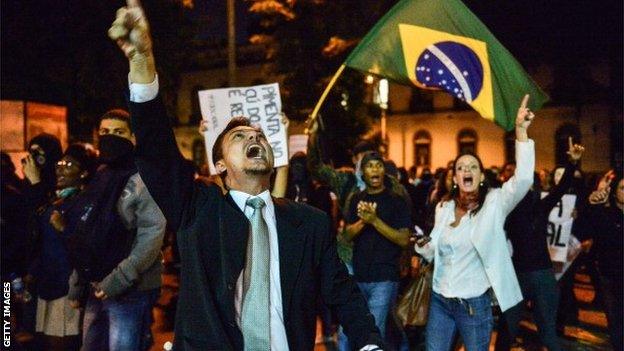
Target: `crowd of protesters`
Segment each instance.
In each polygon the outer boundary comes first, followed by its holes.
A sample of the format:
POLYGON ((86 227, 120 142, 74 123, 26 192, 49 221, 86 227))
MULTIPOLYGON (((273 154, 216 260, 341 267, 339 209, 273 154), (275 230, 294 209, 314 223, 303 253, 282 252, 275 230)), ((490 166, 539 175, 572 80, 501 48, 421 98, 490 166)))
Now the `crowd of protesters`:
POLYGON ((75 142, 63 151, 59 139, 46 133, 32 139, 21 166, 25 179, 19 178, 8 154, 2 153, 2 280, 13 282, 13 300, 20 303, 17 326, 37 334, 33 346, 43 350, 148 350, 152 345, 153 308, 159 296, 163 269, 161 252, 167 224, 180 232, 185 305, 178 307, 178 347, 193 350, 198 345, 239 349, 243 342, 272 349, 279 345, 306 345, 311 333, 285 324, 282 309, 296 307, 293 318, 302 326, 309 326, 309 316, 316 313, 323 325, 322 340, 346 351, 362 344, 361 350, 425 348, 434 351, 447 351, 462 343, 468 351, 488 350, 494 324, 494 309, 500 310, 496 350, 507 350, 519 345, 519 324, 524 308, 530 302, 541 344, 549 350, 561 350, 558 334, 577 317, 573 288, 575 272, 585 264, 606 314, 613 349, 622 349, 622 223, 624 207, 624 181, 620 170, 609 172, 588 188, 578 167, 584 148, 569 139, 568 162, 552 171, 535 171, 535 147, 527 132, 535 114, 527 108, 528 94, 520 105, 516 122, 516 161, 486 169, 478 155, 469 152, 460 154, 443 169, 422 169, 418 177, 385 158, 379 146, 364 140, 352 149, 352 168, 335 169, 323 157, 320 145, 323 132, 312 126, 307 153, 296 153, 276 174, 270 195, 266 188, 272 172, 272 153, 264 136, 243 118, 234 120, 217 140, 212 155, 221 176, 207 177, 195 172, 177 151, 173 134, 155 118, 165 117, 158 95, 158 82, 153 61, 133 61, 137 49, 149 57, 151 48, 147 22, 138 9, 136 21, 126 21, 122 10, 110 31, 130 62, 130 111, 110 110, 98 121, 98 148, 75 142), (287 242, 274 236, 288 232, 279 220, 284 213, 316 222, 315 228, 308 228, 311 252, 300 264, 310 276, 297 282, 299 295, 282 303, 280 282, 285 280, 272 268, 288 269, 271 250, 255 251, 260 232, 274 235, 265 245, 282 249, 287 242), (394 307, 423 261, 433 262, 427 325, 413 330, 399 323, 394 307), (574 194, 573 226, 565 262, 553 262, 546 241, 556 233, 549 218, 553 211, 563 211, 562 197, 574 194), (245 174, 223 147, 248 142, 243 159, 264 166, 245 174), (221 247, 207 253, 197 248, 216 237, 221 239, 216 245, 239 245, 237 272, 225 262, 232 253, 221 247), (254 236, 247 246, 207 231, 209 221, 227 234, 254 236), (260 295, 271 309, 258 314, 269 325, 254 326, 252 305, 260 295), (260 282, 246 265, 262 272, 272 283, 260 282), (130 119, 139 127, 137 153, 130 119), (332 240, 319 235, 316 227, 328 228, 332 240), (250 257, 259 257, 272 265, 261 268, 250 257), (194 206, 212 206, 213 213, 200 213, 194 206), (241 192, 247 179, 255 194, 241 192), (225 308, 213 295, 231 299, 225 308), (236 279, 216 282, 224 272, 236 279), (126 29, 144 31, 129 39, 126 29), (207 291, 193 291, 189 286, 208 287, 207 291), (152 153, 149 147, 159 146, 163 153, 152 153), (201 296, 195 309, 193 294, 201 296), (193 335, 196 329, 212 335, 193 335), (277 295, 280 307, 271 304, 277 295))
MULTIPOLYGON (((425 347, 430 350, 448 350, 454 343, 463 343, 468 350, 482 350, 490 341, 493 305, 502 310, 497 327, 496 350, 507 350, 520 344, 519 325, 525 306, 530 303, 541 344, 549 350, 560 350, 564 325, 577 323, 577 309, 573 289, 574 275, 581 265, 589 272, 608 321, 610 340, 616 350, 622 342, 622 252, 621 233, 624 203, 624 182, 619 172, 609 171, 593 186, 582 178, 578 168, 584 147, 569 141, 569 162, 552 171, 535 171, 519 146, 518 162, 485 169, 475 154, 460 155, 444 169, 422 169, 419 176, 400 167, 393 176, 386 171, 389 163, 372 142, 362 141, 353 150, 353 168, 335 169, 322 161, 314 132, 307 154, 299 152, 291 158, 286 176, 275 184, 272 194, 319 208, 331 219, 331 229, 337 237, 340 256, 357 282, 386 344, 404 350, 425 347), (433 287, 427 331, 397 324, 393 309, 401 292, 401 279, 410 279, 414 261, 399 259, 404 254, 434 261, 433 287), (552 262, 547 244, 550 212, 561 206, 561 198, 566 194, 575 194, 573 236, 578 242, 569 269, 555 278, 563 263, 552 262), (497 278, 510 281, 504 284, 489 279, 487 260, 476 258, 482 255, 474 245, 484 245, 480 250, 494 250, 501 258, 489 257, 492 266, 507 267, 497 278), (410 245, 417 230, 432 238, 429 243, 410 245), (466 242, 473 232, 487 237, 466 242), (470 333, 465 325, 475 326, 481 333, 470 333), (487 218, 489 208, 502 218, 487 218), (491 233, 486 228, 495 224, 502 226, 491 233), (519 173, 525 186, 517 185, 519 173), (505 198, 506 191, 514 201, 505 198)), ((30 140, 28 154, 22 161, 23 180, 16 175, 16 168, 6 153, 2 153, 2 275, 5 282, 21 278, 27 289, 13 297, 23 305, 18 314, 20 330, 36 332, 36 346, 43 350, 148 349, 151 344, 152 309, 159 295, 162 268, 160 251, 165 230, 165 219, 147 191, 134 167, 132 136, 126 111, 114 110, 104 114, 99 125, 98 151, 88 144, 73 143, 62 152, 59 140, 45 133, 30 140), (106 236, 116 238, 112 243, 95 239, 106 236)), ((331 311, 321 300, 317 301, 323 341, 344 350, 350 349, 349 342, 331 311)))
MULTIPOLYGON (((616 350, 622 344, 622 252, 621 233, 624 203, 624 183, 621 173, 611 170, 592 186, 583 179, 578 167, 584 147, 569 141, 569 161, 551 172, 545 169, 535 172, 520 143, 517 163, 485 169, 476 154, 463 154, 434 172, 424 167, 418 177, 401 167, 392 176, 387 170, 390 163, 372 142, 362 141, 353 149, 353 168, 335 169, 321 160, 317 134, 313 132, 307 153, 296 153, 275 182, 272 194, 319 208, 331 219, 331 231, 336 235, 340 256, 362 293, 386 345, 400 349, 448 350, 455 344, 464 344, 467 350, 484 350, 490 341, 493 305, 504 312, 498 317, 496 350, 506 350, 520 345, 519 326, 525 306, 530 303, 541 344, 549 350, 560 350, 564 325, 576 324, 578 311, 573 291, 574 275, 581 266, 589 273, 607 318, 611 342, 616 350), (413 276, 409 270, 418 269, 413 260, 400 260, 402 254, 434 261, 432 297, 426 330, 398 324, 393 310, 405 284, 398 283, 413 276), (575 194, 572 235, 579 245, 570 245, 571 266, 561 275, 563 262, 553 262, 547 246, 550 212, 562 206, 561 199, 566 194, 575 194), (495 273, 500 282, 490 279, 489 266, 506 267, 506 272, 495 273), (431 237, 431 241, 411 246, 417 232, 431 237)), ((59 140, 45 133, 30 140, 28 154, 22 161, 23 180, 16 175, 16 168, 6 153, 2 153, 2 274, 5 281, 21 279, 27 288, 13 297, 22 304, 18 314, 20 331, 36 332, 36 346, 43 350, 146 350, 151 344, 152 308, 158 298, 162 271, 160 251, 165 231, 165 221, 134 167, 132 136, 127 112, 113 109, 101 117, 97 150, 88 144, 73 143, 62 152, 59 140)), ((317 302, 323 342, 349 351, 350 343, 332 312, 320 298, 317 302)))
POLYGON ((16 325, 21 332, 26 349, 57 350, 147 350, 151 345, 152 309, 160 292, 162 267, 161 248, 165 231, 165 219, 143 184, 134 164, 132 135, 128 113, 122 110, 111 110, 102 116, 98 126, 98 151, 88 144, 72 143, 62 152, 60 140, 49 134, 39 135, 30 141, 27 156, 22 160, 23 180, 19 179, 8 155, 2 154, 2 281, 13 281, 15 300, 23 305, 18 309, 16 325), (15 291, 20 283, 26 286, 15 291), (35 332, 38 338, 27 337, 35 332))
MULTIPOLYGON (((519 326, 524 307, 530 302, 541 344, 549 350, 560 350, 564 325, 576 323, 578 310, 573 292, 574 274, 583 265, 596 289, 596 295, 606 313, 611 343, 618 350, 622 342, 622 249, 621 234, 624 203, 624 183, 621 173, 611 170, 592 186, 583 179, 578 167, 584 148, 569 139, 569 161, 552 171, 533 172, 533 159, 520 140, 516 162, 485 169, 476 154, 461 154, 444 169, 422 169, 419 177, 401 167, 393 173, 391 161, 384 158, 374 143, 362 140, 353 150, 353 168, 335 169, 322 161, 317 133, 313 131, 307 153, 297 153, 279 173, 272 194, 319 208, 331 219, 331 231, 336 235, 340 256, 362 293, 386 345, 402 350, 425 347, 429 350, 446 350, 462 342, 468 350, 483 350, 489 345, 493 322, 492 305, 500 308, 496 350, 506 350, 520 345, 519 326), (401 260, 402 253, 434 262, 433 287, 426 330, 399 325, 394 310, 405 279, 410 280, 419 260, 401 260), (560 207, 564 194, 575 194, 572 234, 578 245, 570 244, 571 264, 562 275, 563 262, 552 262, 547 243, 550 232, 549 214, 560 207), (428 240, 414 234, 424 233, 428 240)), ((46 133, 33 138, 21 166, 24 180, 16 176, 16 168, 6 153, 2 153, 2 273, 4 281, 22 280, 26 287, 13 297, 23 305, 17 314, 20 330, 38 333, 35 345, 43 350, 147 350, 151 344, 152 309, 158 297, 162 270, 161 248, 165 231, 165 219, 143 184, 134 164, 133 145, 128 112, 113 109, 102 116, 98 129, 98 150, 84 143, 73 143, 62 152, 60 140, 46 133)), ((317 302, 323 341, 328 345, 335 343, 339 350, 350 350, 349 342, 330 310, 320 298, 317 302)))

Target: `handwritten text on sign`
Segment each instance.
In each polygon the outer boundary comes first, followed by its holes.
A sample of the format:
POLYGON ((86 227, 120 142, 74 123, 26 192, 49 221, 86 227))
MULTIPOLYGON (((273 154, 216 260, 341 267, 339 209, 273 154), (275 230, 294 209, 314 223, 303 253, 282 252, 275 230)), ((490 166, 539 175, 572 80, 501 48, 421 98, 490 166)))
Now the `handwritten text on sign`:
POLYGON ((208 157, 208 163, 212 174, 216 174, 212 157, 212 148, 217 137, 232 118, 241 116, 249 118, 251 123, 261 127, 273 149, 275 167, 288 165, 287 132, 281 122, 281 101, 278 83, 263 85, 246 87, 215 89, 199 91, 199 99, 202 117, 207 122, 207 130, 204 135, 208 157))
MULTIPOLYGON (((547 230, 547 241, 550 254, 552 261, 561 262, 567 262, 568 249, 573 221, 572 215, 575 205, 576 199, 576 195, 566 194, 562 198, 549 214, 547 230)), ((542 193, 543 198, 547 193, 542 193)))

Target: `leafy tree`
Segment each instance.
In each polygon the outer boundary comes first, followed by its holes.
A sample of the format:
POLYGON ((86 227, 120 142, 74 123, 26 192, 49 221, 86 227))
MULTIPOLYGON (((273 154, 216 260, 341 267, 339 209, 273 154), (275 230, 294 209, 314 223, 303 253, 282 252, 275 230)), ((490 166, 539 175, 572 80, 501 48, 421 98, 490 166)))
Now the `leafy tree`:
MULTIPOLYGON (((297 120, 306 120, 332 75, 358 41, 389 8, 394 1, 364 0, 334 0, 330 1, 316 0, 255 0, 250 3, 250 12, 256 15, 255 24, 251 30, 254 34, 250 39, 252 43, 265 45, 267 58, 274 61, 274 73, 284 77, 282 88, 285 111, 290 118, 297 120)), ((323 137, 325 155, 330 157, 338 165, 350 163, 347 152, 370 127, 371 118, 378 117, 378 113, 365 103, 364 76, 358 72, 346 69, 328 97, 321 111, 322 120, 324 128, 321 132, 323 137)))
MULTIPOLYGON (((2 98, 43 102, 68 106, 68 120, 70 136, 76 139, 90 140, 92 127, 103 112, 114 107, 125 107, 124 91, 127 86, 127 62, 117 47, 107 36, 107 31, 119 7, 124 6, 125 1, 79 1, 75 0, 53 1, 36 0, 32 1, 6 0, 1 3, 2 50, 1 55, 1 88, 2 98)), ((184 52, 193 36, 192 23, 184 16, 185 1, 175 0, 154 0, 142 2, 152 25, 162 94, 170 111, 175 111, 175 94, 180 70, 186 62, 184 52)))

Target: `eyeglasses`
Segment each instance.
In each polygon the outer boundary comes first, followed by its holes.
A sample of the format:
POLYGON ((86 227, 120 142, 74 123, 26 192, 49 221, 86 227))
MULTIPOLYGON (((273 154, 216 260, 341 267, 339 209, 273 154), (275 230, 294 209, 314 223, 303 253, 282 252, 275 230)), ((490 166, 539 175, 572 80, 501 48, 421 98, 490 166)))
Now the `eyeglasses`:
POLYGON ((56 167, 63 168, 70 168, 75 166, 77 167, 80 165, 76 162, 69 161, 63 160, 61 160, 56 163, 56 167))

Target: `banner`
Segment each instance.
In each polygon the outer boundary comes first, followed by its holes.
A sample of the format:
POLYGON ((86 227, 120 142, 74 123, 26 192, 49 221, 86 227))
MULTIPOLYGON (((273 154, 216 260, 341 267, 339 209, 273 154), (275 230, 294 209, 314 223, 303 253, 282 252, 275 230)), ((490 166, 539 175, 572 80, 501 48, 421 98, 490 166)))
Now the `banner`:
POLYGON ((212 148, 217 137, 232 118, 241 116, 249 118, 252 124, 260 126, 272 147, 274 156, 274 167, 288 165, 288 146, 287 133, 281 121, 281 100, 278 83, 246 87, 238 87, 198 91, 200 107, 203 120, 208 121, 206 133, 204 133, 208 163, 211 174, 216 174, 212 157, 212 148))
MULTIPOLYGON (((547 242, 552 262, 566 262, 568 259, 568 253, 572 226, 573 222, 572 213, 575 207, 576 195, 570 194, 565 194, 549 214, 547 229, 547 242)), ((548 194, 546 193, 542 193, 542 198, 548 194)))
POLYGON ((515 116, 520 102, 525 94, 532 95, 528 106, 533 110, 538 110, 549 98, 526 72, 520 64, 479 19, 459 0, 401 0, 395 5, 379 20, 347 58, 344 65, 365 72, 377 75, 406 85, 413 84, 419 88, 441 90, 467 103, 484 118, 495 122, 507 131, 515 129, 515 116))

